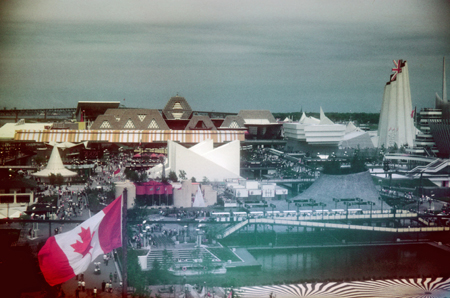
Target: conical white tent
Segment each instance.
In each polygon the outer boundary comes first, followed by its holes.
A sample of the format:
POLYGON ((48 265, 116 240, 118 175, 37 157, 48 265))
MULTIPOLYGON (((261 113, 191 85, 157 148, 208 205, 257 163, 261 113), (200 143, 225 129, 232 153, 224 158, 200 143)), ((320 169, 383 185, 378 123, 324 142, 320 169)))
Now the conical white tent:
POLYGON ((54 146, 48 163, 45 169, 40 171, 33 174, 34 176, 39 177, 47 178, 52 174, 56 175, 60 174, 61 176, 65 178, 77 176, 77 173, 69 170, 65 168, 63 164, 57 147, 55 146, 54 146))
POLYGON ((198 189, 193 203, 193 207, 206 207, 206 205, 204 201, 203 195, 199 184, 198 189))

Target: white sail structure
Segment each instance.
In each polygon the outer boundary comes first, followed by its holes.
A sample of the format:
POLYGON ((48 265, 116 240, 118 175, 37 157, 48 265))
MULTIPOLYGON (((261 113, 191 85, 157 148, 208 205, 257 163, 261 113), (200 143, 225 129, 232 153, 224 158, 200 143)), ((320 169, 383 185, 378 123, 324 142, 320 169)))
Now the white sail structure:
POLYGON ((411 101, 411 96, 409 79, 408 66, 406 61, 400 60, 398 62, 394 60, 395 68, 393 68, 394 74, 392 74, 389 82, 385 85, 381 112, 379 121, 378 136, 378 147, 383 145, 387 148, 396 145, 399 147, 404 145, 412 147, 415 136, 414 118, 414 114, 411 101))
POLYGON ((192 207, 206 207, 206 205, 203 196, 200 186, 201 185, 198 185, 198 189, 193 203, 192 207))
POLYGON ((77 176, 77 173, 69 170, 64 167, 61 157, 59 153, 58 148, 57 146, 54 146, 48 163, 45 169, 35 173, 31 175, 33 175, 37 177, 47 178, 52 174, 56 175, 60 174, 62 177, 67 178, 77 176))

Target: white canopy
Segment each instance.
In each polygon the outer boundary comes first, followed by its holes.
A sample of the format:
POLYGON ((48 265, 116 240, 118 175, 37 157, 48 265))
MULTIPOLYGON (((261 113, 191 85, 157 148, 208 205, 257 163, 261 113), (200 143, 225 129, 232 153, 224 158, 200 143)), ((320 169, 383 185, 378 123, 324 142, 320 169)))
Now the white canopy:
POLYGON ((198 185, 198 189, 193 203, 193 207, 206 207, 203 196, 200 186, 201 185, 198 185))
POLYGON ((51 175, 52 174, 56 175, 60 174, 63 177, 72 177, 77 176, 77 173, 69 170, 65 168, 62 162, 57 146, 54 146, 48 163, 45 169, 35 173, 31 175, 33 175, 37 177, 47 177, 51 175))

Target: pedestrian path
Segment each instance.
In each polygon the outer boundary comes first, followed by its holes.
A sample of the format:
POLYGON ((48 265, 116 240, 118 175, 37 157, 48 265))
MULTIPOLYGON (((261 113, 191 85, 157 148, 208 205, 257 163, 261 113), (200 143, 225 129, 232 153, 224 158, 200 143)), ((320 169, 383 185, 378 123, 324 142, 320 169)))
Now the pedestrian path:
MULTIPOLYGON (((99 255, 90 265, 84 274, 84 278, 85 282, 86 290, 79 293, 80 298, 88 297, 92 297, 93 288, 96 287, 97 289, 97 297, 106 297, 117 298, 121 297, 122 290, 120 286, 120 281, 118 276, 116 280, 114 277, 114 273, 118 271, 115 263, 113 259, 109 260, 108 264, 107 266, 103 260, 103 255, 99 255), (102 281, 108 282, 110 278, 110 274, 112 277, 113 292, 109 293, 102 291, 102 281), (94 274, 95 267, 95 263, 100 263, 99 265, 101 272, 100 274, 94 274)), ((62 284, 62 289, 67 297, 65 298, 76 297, 75 293, 78 286, 78 282, 77 278, 73 278, 68 281, 62 284)))

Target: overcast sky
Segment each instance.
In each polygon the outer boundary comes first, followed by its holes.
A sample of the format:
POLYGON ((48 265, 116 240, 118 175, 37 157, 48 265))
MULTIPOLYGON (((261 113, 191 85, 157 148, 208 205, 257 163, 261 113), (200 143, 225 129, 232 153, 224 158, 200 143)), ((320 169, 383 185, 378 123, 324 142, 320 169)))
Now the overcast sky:
POLYGON ((297 111, 318 112, 321 105, 325 112, 380 112, 384 87, 394 66, 392 60, 404 59, 408 61, 413 107, 434 107, 435 92, 442 93, 442 60, 445 55, 450 61, 450 12, 449 1, 403 1, 385 0, 358 1, 218 0, 203 1, 183 0, 16 0, 12 1, 0 0, 0 105, 7 108, 76 107, 77 102, 98 100, 121 101, 128 107, 161 109, 173 95, 184 96, 194 110, 236 112, 242 109, 267 109, 273 112, 286 112, 297 111))

